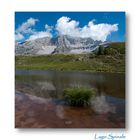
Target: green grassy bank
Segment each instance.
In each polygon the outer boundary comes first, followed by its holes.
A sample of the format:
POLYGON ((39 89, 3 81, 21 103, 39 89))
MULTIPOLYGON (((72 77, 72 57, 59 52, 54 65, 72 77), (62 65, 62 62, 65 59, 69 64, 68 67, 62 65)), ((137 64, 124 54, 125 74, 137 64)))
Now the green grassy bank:
POLYGON ((16 65, 16 69, 32 69, 51 70, 73 70, 82 71, 101 72, 111 72, 124 73, 125 71, 125 43, 111 43, 108 48, 107 46, 106 48, 100 47, 96 51, 89 54, 80 54, 76 55, 72 54, 71 55, 59 54, 50 55, 34 56, 16 56, 15 59, 16 65))

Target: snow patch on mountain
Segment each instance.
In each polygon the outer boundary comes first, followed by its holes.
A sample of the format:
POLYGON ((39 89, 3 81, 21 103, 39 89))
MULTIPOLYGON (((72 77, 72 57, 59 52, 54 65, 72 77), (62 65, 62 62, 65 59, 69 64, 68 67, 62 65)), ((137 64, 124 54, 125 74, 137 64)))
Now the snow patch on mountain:
POLYGON ((89 49, 74 49, 72 50, 68 53, 73 54, 79 54, 86 53, 90 53, 92 51, 89 49))
POLYGON ((38 56, 39 55, 52 54, 53 51, 54 53, 54 51, 57 46, 42 46, 42 49, 37 52, 38 56))

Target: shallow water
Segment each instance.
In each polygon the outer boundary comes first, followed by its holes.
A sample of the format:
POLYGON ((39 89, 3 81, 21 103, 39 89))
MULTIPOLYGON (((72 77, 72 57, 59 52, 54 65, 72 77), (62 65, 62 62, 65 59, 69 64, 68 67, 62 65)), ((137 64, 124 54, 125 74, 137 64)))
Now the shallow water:
POLYGON ((15 123, 16 127, 27 128, 45 128, 105 128, 124 128, 125 126, 125 74, 100 73, 80 72, 73 72, 51 71, 29 70, 17 70, 16 73, 16 119, 15 123), (66 105, 64 99, 63 94, 63 90, 69 87, 87 87, 94 88, 97 93, 96 97, 91 101, 91 105, 88 107, 73 107, 66 105))

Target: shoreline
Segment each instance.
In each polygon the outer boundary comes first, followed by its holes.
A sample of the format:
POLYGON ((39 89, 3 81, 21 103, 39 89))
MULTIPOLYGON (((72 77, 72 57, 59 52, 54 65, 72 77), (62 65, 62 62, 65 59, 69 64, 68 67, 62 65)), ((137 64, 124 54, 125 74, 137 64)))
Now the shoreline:
POLYGON ((96 74, 100 73, 105 74, 103 73, 107 74, 109 73, 110 74, 125 74, 125 70, 124 72, 110 71, 99 71, 85 70, 66 70, 62 69, 64 70, 56 69, 33 69, 23 68, 19 69, 21 68, 15 68, 15 72, 17 70, 22 70, 33 71, 31 70, 36 71, 53 71, 66 72, 78 72, 83 73, 81 72, 86 73, 96 73, 96 74))

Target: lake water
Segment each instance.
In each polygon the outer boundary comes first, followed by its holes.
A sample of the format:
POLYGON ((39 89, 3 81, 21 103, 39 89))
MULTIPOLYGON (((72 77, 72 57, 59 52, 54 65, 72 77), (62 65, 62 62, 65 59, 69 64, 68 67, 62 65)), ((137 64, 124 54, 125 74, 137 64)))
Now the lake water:
POLYGON ((16 81, 15 85, 16 91, 16 110, 15 114, 16 119, 15 123, 16 127, 25 128, 124 128, 125 126, 125 74, 102 73, 80 72, 49 71, 37 70, 16 70, 16 81), (91 105, 87 107, 73 107, 66 104, 63 95, 63 90, 70 87, 87 87, 96 89, 97 94, 93 101, 91 98, 91 105))

